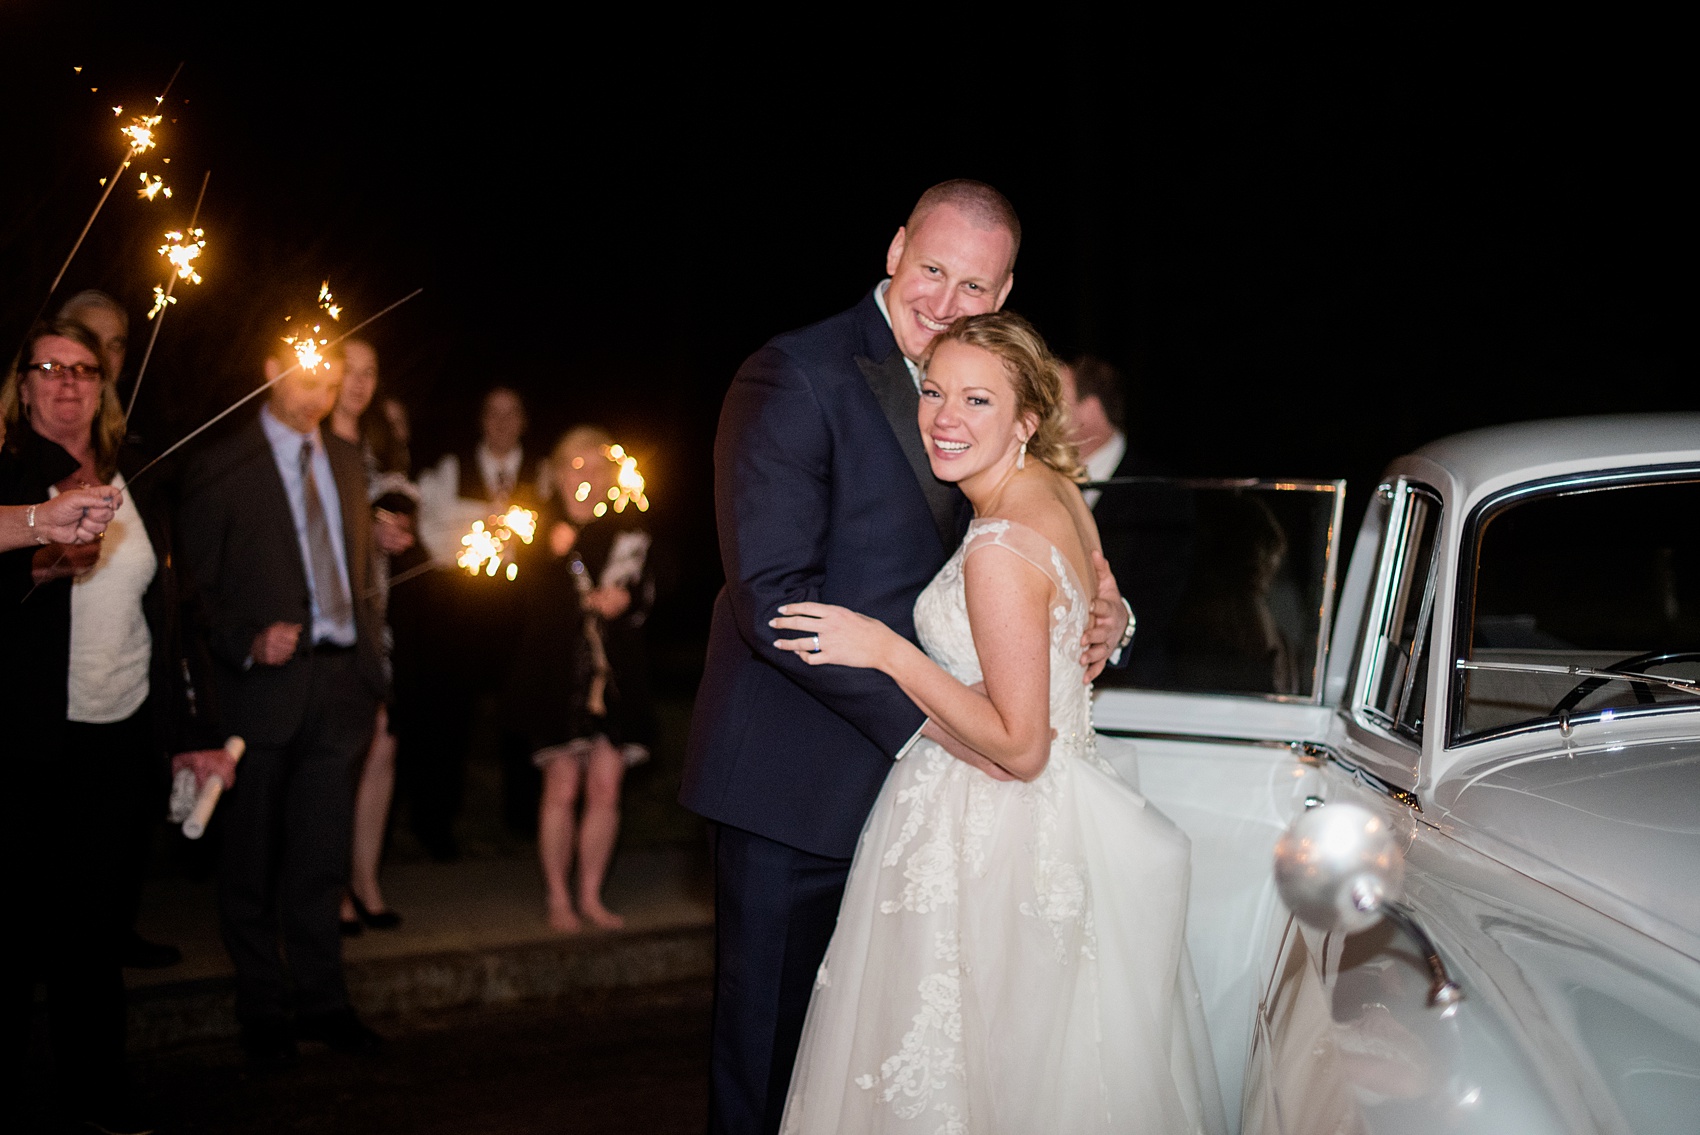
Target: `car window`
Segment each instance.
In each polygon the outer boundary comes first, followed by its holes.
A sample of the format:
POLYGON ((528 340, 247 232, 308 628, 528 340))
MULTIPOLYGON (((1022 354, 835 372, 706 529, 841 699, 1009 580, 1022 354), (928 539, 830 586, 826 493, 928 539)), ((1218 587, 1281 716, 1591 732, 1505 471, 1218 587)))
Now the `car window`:
POLYGON ((1363 637, 1370 656, 1361 663, 1358 704, 1361 712, 1384 729, 1412 741, 1422 740, 1430 640, 1437 586, 1438 555, 1442 508, 1438 494, 1425 486, 1403 480, 1377 488, 1377 507, 1387 508, 1391 518, 1377 583, 1369 598, 1373 615, 1363 623, 1371 631, 1363 637))
POLYGON ((1521 493, 1484 507, 1468 544, 1455 674, 1454 739, 1471 739, 1543 722, 1690 706, 1700 703, 1700 525, 1700 476, 1605 480, 1521 493))
POLYGON ((1119 479, 1087 486, 1107 560, 1136 615, 1137 627, 1126 668, 1105 670, 1098 686, 1198 693, 1238 694, 1312 701, 1320 696, 1319 676, 1330 618, 1343 482, 1222 480, 1143 477, 1119 479))

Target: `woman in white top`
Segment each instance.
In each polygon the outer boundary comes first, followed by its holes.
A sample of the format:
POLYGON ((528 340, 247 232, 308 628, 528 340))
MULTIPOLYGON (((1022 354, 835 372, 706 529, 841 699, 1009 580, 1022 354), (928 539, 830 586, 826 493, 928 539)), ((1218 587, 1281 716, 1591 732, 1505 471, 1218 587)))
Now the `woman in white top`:
MULTIPOLYGON (((151 826, 166 809, 166 753, 195 749, 200 760, 217 738, 198 734, 179 625, 164 505, 153 495, 161 481, 149 480, 107 524, 101 539, 83 544, 41 542, 0 554, 0 720, 6 721, 6 769, 15 802, 0 857, 14 873, 12 892, 23 905, 17 924, 33 953, 28 966, 9 967, 10 981, 24 985, 44 977, 63 1106, 75 1117, 109 1125, 129 1115, 123 1084, 124 1004, 119 952, 132 925, 151 826)), ((27 505, 88 488, 125 491, 124 417, 91 335, 73 323, 38 326, 26 344, 22 365, 0 387, 5 442, 0 457, 0 503, 27 505)), ((9 1028, 27 1029, 27 1014, 9 1028)))

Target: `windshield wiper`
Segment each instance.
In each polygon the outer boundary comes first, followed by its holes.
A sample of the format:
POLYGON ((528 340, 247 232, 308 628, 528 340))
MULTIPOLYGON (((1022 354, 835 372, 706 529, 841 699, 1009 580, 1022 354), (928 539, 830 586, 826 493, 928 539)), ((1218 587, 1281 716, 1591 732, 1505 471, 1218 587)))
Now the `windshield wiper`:
POLYGON ((1700 681, 1634 671, 1595 668, 1572 665, 1478 661, 1458 659, 1455 664, 1457 669, 1553 675, 1657 684, 1685 693, 1700 694, 1700 681))

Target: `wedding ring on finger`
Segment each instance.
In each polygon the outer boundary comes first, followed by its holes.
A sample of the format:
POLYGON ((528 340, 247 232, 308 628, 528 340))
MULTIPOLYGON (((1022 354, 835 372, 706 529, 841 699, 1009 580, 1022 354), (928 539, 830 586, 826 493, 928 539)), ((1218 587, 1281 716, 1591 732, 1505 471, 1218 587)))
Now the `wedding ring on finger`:
POLYGON ((817 654, 821 652, 821 641, 818 633, 812 636, 814 645, 808 652, 813 654, 817 654))

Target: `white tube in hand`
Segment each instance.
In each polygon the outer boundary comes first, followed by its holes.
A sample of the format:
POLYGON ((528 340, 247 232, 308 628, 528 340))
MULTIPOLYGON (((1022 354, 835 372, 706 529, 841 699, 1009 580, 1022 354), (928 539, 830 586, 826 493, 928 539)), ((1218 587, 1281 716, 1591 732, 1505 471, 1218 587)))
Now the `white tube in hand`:
MULTIPOLYGON (((224 781, 216 775, 208 778, 199 793, 193 810, 182 826, 184 837, 198 840, 204 833, 224 787, 224 781)), ((231 756, 233 763, 240 760, 245 750, 245 742, 241 736, 230 736, 223 747, 231 756)))

